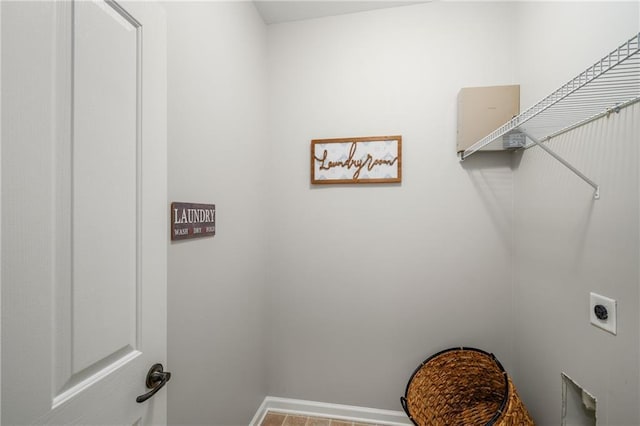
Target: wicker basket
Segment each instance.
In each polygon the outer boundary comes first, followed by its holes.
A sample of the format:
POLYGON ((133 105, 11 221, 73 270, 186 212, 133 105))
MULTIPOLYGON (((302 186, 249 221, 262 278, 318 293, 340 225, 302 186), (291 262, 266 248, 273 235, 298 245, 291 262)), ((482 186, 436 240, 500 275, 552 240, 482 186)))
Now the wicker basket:
POLYGON ((418 426, 489 425, 503 426, 512 425, 535 425, 526 408, 520 399, 511 380, 500 363, 493 355, 478 349, 462 347, 449 349, 438 353, 425 360, 415 371, 408 382, 404 397, 401 397, 402 406, 412 422, 418 426))

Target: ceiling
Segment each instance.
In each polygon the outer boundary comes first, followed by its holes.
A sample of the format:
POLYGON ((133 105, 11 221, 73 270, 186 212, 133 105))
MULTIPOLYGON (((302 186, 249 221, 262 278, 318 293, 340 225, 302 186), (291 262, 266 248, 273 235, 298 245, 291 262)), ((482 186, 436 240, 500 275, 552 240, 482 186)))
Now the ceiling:
POLYGON ((271 24, 338 15, 353 13, 372 10, 386 8, 403 6, 420 3, 425 3, 431 0, 395 1, 384 1, 348 0, 344 1, 338 0, 326 0, 322 1, 312 0, 254 0, 257 9, 266 24, 271 24))

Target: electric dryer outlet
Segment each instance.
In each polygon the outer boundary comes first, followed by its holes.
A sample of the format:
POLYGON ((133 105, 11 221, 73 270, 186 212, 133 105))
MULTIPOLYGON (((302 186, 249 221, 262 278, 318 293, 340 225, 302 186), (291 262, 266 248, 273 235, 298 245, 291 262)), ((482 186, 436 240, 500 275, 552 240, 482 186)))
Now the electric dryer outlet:
POLYGON ((590 323, 614 335, 617 335, 617 304, 616 300, 591 292, 590 295, 590 304, 589 308, 590 312, 590 323))

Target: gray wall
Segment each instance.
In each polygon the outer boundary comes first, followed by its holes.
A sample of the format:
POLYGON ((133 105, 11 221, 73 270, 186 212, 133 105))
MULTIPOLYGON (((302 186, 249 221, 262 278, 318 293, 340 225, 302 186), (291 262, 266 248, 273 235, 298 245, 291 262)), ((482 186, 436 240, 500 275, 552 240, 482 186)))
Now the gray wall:
POLYGON ((609 118, 604 118, 555 139, 547 145, 601 185, 601 200, 593 201, 591 188, 541 150, 533 148, 523 154, 515 176, 515 215, 516 255, 515 294, 516 326, 515 343, 517 382, 537 421, 542 424, 556 423, 560 417, 562 371, 597 397, 599 424, 614 425, 640 424, 637 407, 639 396, 639 370, 638 261, 640 253, 638 239, 638 141, 640 137, 640 104, 609 118), (618 333, 615 337, 589 324, 589 295, 592 291, 618 300, 618 333))
MULTIPOLYGON (((561 414, 561 372, 565 372, 597 397, 599 425, 640 425, 638 409, 639 391, 639 288, 638 141, 640 137, 640 104, 619 113, 584 126, 549 142, 551 148, 601 185, 601 200, 593 201, 591 187, 536 147, 514 157, 514 224, 516 264, 514 286, 516 384, 539 424, 558 424, 561 414), (613 336, 589 324, 589 294, 591 290, 618 300, 618 336, 613 336)), ((527 56, 520 71, 524 105, 531 104, 558 87, 640 30, 638 3, 612 4, 593 3, 567 4, 551 3, 523 4, 521 9, 520 42, 527 56), (601 25, 605 21, 616 25, 601 25)))
POLYGON ((267 153, 266 100, 266 28, 251 2, 171 2, 166 5, 168 25, 168 87, 169 201, 214 202, 217 208, 217 233, 216 237, 169 244, 168 269, 168 367, 174 374, 168 388, 169 424, 232 425, 248 424, 266 393, 262 335, 266 333, 263 318, 265 271, 265 164, 263 160, 267 153))
POLYGON ((268 395, 400 410, 398 400, 413 369, 429 354, 451 346, 470 345, 493 351, 508 366, 512 364, 511 325, 512 236, 511 232, 512 178, 509 156, 501 154, 476 157, 460 165, 455 153, 457 92, 464 86, 511 84, 514 80, 511 40, 513 4, 435 3, 279 25, 269 26, 269 102, 271 198, 270 256, 268 308, 269 340, 268 395), (403 138, 403 183, 399 185, 311 187, 309 183, 309 148, 312 138, 372 136, 401 134, 403 138))
POLYGON ((638 278, 636 268, 638 256, 637 177, 621 178, 622 170, 638 174, 634 151, 622 151, 628 170, 620 167, 613 153, 600 160, 586 144, 579 147, 586 166, 597 167, 599 161, 608 161, 604 178, 617 179, 612 185, 631 198, 623 202, 611 193, 598 206, 618 213, 584 217, 583 194, 590 203, 589 188, 580 182, 566 193, 559 181, 534 150, 512 159, 513 174, 503 155, 481 154, 460 165, 454 157, 455 95, 462 86, 521 83, 523 108, 542 98, 638 31, 638 3, 542 3, 429 4, 269 27, 270 115, 271 160, 281 160, 273 186, 275 235, 270 239, 269 356, 269 394, 395 409, 409 372, 425 355, 454 344, 476 345, 494 351, 512 372, 524 398, 541 424, 559 422, 560 369, 571 370, 588 382, 603 379, 598 388, 601 419, 637 422, 637 408, 628 402, 638 396, 638 278), (307 184, 308 166, 296 160, 306 154, 310 138, 396 134, 404 136, 404 183, 397 187, 312 188, 307 184), (623 327, 631 327, 606 347, 600 340, 606 339, 585 320, 587 288, 602 292, 618 278, 627 304, 623 327), (604 236, 589 240, 592 227, 615 231, 607 234, 608 248, 629 249, 623 254, 610 250, 597 262, 599 274, 582 264, 559 276, 557 267, 598 248, 604 236), (557 217, 563 203, 583 215, 557 217), (621 366, 594 364, 587 359, 622 360, 621 366), (598 346, 581 364, 574 359, 593 345, 598 346), (536 316, 551 309, 552 315, 542 321, 536 316))
POLYGON ((521 394, 540 424, 559 423, 560 371, 564 371, 596 394, 605 424, 638 423, 639 295, 638 288, 638 149, 626 137, 593 137, 612 131, 597 127, 588 135, 553 146, 603 184, 603 199, 593 204, 589 188, 534 148, 515 158, 508 154, 479 154, 460 164, 455 156, 456 96, 460 87, 520 83, 524 107, 539 100, 638 29, 638 3, 435 3, 265 27, 250 2, 168 3, 169 200, 215 202, 218 208, 218 235, 211 239, 169 245, 169 367, 175 374, 169 389, 169 424, 246 425, 265 395, 395 409, 410 373, 426 356, 442 348, 464 344, 492 350, 514 376, 521 394), (403 184, 397 185, 310 187, 308 160, 311 138, 403 134, 403 184), (589 326, 586 316, 588 291, 599 291, 620 300, 620 334, 615 338, 589 326), (573 47, 570 55, 554 56, 558 46, 573 47))

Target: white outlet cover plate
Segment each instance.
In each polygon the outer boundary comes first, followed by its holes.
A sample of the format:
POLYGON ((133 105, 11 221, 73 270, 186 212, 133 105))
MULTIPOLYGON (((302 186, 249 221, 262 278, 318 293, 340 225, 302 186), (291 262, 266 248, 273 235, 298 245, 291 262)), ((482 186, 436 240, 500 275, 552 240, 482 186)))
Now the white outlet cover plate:
POLYGON ((590 295, 590 304, 589 308, 590 312, 590 322, 595 326, 615 335, 617 334, 617 304, 616 300, 591 292, 590 295), (601 320, 596 317, 594 310, 596 305, 602 305, 607 309, 608 317, 606 320, 601 320))

